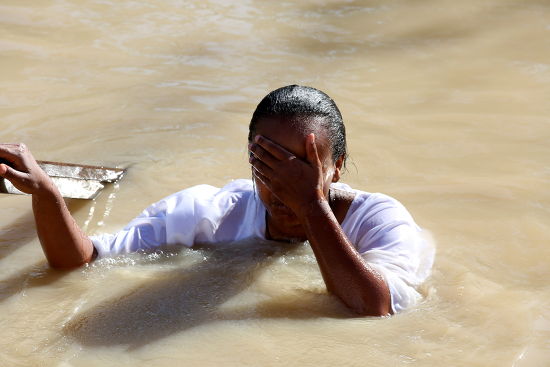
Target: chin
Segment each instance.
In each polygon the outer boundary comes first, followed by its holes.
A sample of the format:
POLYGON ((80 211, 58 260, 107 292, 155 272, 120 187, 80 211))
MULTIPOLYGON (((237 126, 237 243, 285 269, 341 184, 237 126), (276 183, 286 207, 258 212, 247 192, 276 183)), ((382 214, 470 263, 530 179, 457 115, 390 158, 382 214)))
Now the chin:
POLYGON ((275 241, 290 243, 291 244, 295 244, 304 242, 308 239, 304 236, 285 235, 281 235, 271 239, 275 241))
POLYGON ((276 223, 279 228, 301 228, 301 224, 297 217, 292 213, 283 212, 275 211, 271 211, 270 215, 272 220, 276 223))
POLYGON ((301 243, 306 241, 308 239, 304 237, 302 238, 290 238, 284 239, 288 242, 292 244, 301 243))
POLYGON ((275 239, 290 242, 302 242, 307 239, 304 233, 303 228, 297 217, 293 215, 271 215, 272 224, 276 227, 277 238, 275 239))

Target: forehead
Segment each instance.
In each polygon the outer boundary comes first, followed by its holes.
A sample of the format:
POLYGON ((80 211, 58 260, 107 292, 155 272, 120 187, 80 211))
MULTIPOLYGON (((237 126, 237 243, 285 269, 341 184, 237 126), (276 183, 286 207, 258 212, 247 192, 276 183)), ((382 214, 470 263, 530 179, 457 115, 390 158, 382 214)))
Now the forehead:
POLYGON ((318 117, 308 117, 304 118, 296 117, 282 117, 276 116, 274 117, 261 118, 257 123, 256 128, 256 134, 264 136, 283 147, 300 158, 305 158, 306 154, 305 147, 305 139, 311 133, 315 133, 315 139, 321 162, 331 153, 327 133, 322 126, 322 118, 318 117))

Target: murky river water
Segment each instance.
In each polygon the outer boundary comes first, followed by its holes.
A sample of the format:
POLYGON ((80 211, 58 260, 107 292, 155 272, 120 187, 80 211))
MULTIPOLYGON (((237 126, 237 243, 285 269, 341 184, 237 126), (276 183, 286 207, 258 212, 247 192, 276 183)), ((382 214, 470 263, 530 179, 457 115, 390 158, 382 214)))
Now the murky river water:
POLYGON ((106 189, 96 201, 70 201, 71 211, 90 234, 117 230, 149 204, 177 190, 202 182, 220 186, 234 178, 250 177, 246 153, 247 125, 255 105, 270 90, 291 83, 313 85, 335 98, 347 124, 352 162, 343 180, 355 187, 398 197, 436 240, 438 251, 434 271, 423 291, 427 297, 414 309, 387 319, 355 318, 327 294, 312 253, 306 245, 288 248, 248 243, 226 250, 207 248, 105 259, 69 273, 48 269, 37 240, 28 197, 2 195, 0 207, 0 366, 381 366, 550 366, 550 40, 550 3, 546 1, 299 1, 215 1, 1 0, 0 7, 0 113, 1 141, 27 143, 38 159, 129 167, 121 183, 106 189))

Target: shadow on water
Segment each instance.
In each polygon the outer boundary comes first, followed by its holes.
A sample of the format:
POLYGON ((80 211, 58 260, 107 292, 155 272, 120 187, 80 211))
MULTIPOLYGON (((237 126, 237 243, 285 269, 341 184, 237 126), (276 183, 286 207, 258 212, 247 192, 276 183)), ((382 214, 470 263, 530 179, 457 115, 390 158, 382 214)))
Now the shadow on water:
MULTIPOLYGON (((63 270, 57 270, 50 267, 45 259, 21 269, 15 274, 7 278, 0 280, 0 302, 5 300, 27 288, 40 287, 49 285, 66 276, 70 272, 63 270)), ((36 239, 36 230, 33 212, 29 209, 23 214, 13 220, 12 222, 5 225, 6 229, 1 229, 0 246, 0 259, 5 258, 18 249, 36 239)), ((84 207, 88 202, 84 200, 66 200, 69 208, 73 212, 84 207)))
POLYGON ((223 304, 247 288, 257 277, 262 269, 296 246, 288 244, 282 248, 272 243, 259 245, 247 243, 218 247, 199 247, 204 259, 191 267, 172 271, 146 283, 126 294, 98 305, 80 315, 65 326, 64 333, 74 338, 83 345, 100 346, 126 345, 132 350, 176 333, 211 322, 223 320, 237 320, 257 318, 276 318, 346 317, 351 316, 345 308, 325 294, 302 295, 283 299, 276 299, 253 306, 239 306, 225 310, 223 304), (320 297, 324 297, 329 302, 318 302, 320 297))
POLYGON ((0 259, 5 258, 13 252, 36 238, 36 235, 33 212, 29 210, 17 217, 11 222, 3 225, 0 229, 0 259))
POLYGON ((1 302, 18 293, 19 293, 25 289, 47 286, 66 276, 69 272, 61 270, 57 270, 49 267, 45 259, 18 272, 18 274, 8 278, 0 280, 0 302, 1 302))
MULTIPOLYGON (((37 238, 36 229, 33 212, 30 208, 24 212, 24 213, 13 219, 13 221, 1 225, 0 230, 0 260, 6 257, 16 250, 37 238)), ((67 199, 66 200, 67 205, 72 214, 88 206, 90 202, 89 200, 67 199)))
MULTIPOLYGON (((50 268, 45 259, 17 271, 17 273, 7 278, 0 279, 0 302, 5 300, 27 288, 46 286, 65 276, 67 272, 54 270, 50 268)), ((17 217, 11 222, 3 225, 0 234, 0 259, 4 259, 12 253, 23 246, 36 239, 36 234, 33 213, 29 210, 17 217)))

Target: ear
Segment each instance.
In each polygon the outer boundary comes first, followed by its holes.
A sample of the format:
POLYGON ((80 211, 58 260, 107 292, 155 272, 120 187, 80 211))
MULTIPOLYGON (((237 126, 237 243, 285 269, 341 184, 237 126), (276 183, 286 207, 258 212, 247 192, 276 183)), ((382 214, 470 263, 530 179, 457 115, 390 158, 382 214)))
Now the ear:
POLYGON ((338 182, 340 178, 341 172, 341 168, 342 170, 344 160, 344 156, 343 155, 339 157, 335 163, 335 167, 332 179, 332 182, 338 182))

